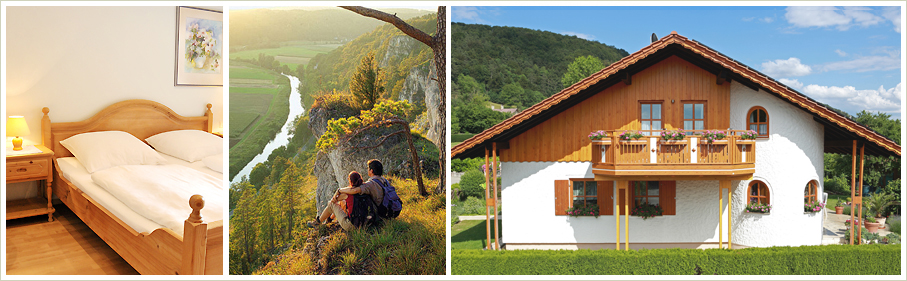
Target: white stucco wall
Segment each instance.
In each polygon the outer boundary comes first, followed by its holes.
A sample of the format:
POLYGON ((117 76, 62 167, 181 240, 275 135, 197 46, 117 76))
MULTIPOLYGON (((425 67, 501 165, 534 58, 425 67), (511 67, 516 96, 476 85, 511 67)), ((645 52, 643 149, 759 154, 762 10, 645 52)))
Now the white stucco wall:
MULTIPOLYGON (((821 243, 822 214, 803 214, 803 190, 810 180, 818 180, 822 192, 823 127, 812 119, 811 115, 767 93, 753 91, 734 82, 731 87, 731 125, 733 129, 745 128, 745 115, 750 108, 757 105, 766 108, 770 117, 770 139, 757 141, 756 171, 754 178, 766 182, 770 190, 773 209, 769 215, 744 213, 748 181, 732 181, 733 205, 733 243, 751 246, 816 245, 821 243)), ((585 217, 555 216, 554 181, 572 178, 593 178, 590 162, 503 162, 502 167, 502 205, 503 227, 501 235, 504 243, 615 243, 615 216, 585 217)), ((692 243, 719 242, 718 199, 718 180, 710 181, 676 181, 676 215, 646 219, 630 216, 630 243, 688 242, 692 243)), ((725 223, 727 214, 725 198, 724 203, 725 223)), ((723 223, 725 238, 727 225, 723 223)))
POLYGON ((805 187, 810 180, 817 180, 819 187, 818 194, 824 192, 823 180, 824 172, 823 165, 824 127, 815 121, 812 116, 798 107, 794 106, 767 92, 752 90, 735 82, 731 86, 731 129, 742 129, 746 128, 746 113, 754 106, 763 106, 769 115, 770 138, 756 141, 756 171, 753 178, 766 182, 770 190, 772 210, 768 215, 744 213, 746 191, 749 181, 742 181, 737 184, 734 194, 734 242, 751 246, 814 245, 821 244, 822 234, 822 214, 803 214, 803 196, 805 187))

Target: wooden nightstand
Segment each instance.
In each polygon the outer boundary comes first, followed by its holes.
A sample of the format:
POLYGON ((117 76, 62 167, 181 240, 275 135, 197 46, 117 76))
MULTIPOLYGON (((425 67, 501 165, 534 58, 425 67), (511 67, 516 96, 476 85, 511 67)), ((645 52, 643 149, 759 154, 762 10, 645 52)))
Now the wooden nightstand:
POLYGON ((42 145, 35 145, 40 151, 40 153, 6 156, 6 184, 29 181, 39 181, 39 191, 40 189, 42 180, 46 187, 46 191, 44 195, 46 201, 38 197, 11 201, 7 202, 7 209, 6 218, 7 220, 25 217, 47 214, 49 222, 53 220, 54 209, 52 203, 53 159, 54 152, 42 145))

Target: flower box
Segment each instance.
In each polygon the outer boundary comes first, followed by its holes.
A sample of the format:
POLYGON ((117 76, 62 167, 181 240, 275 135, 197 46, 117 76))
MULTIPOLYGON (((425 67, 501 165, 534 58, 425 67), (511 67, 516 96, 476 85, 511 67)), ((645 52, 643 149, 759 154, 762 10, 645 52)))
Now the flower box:
MULTIPOLYGON (((720 140, 713 140, 711 144, 712 145, 726 145, 728 144, 728 140, 724 139, 720 140)), ((704 139, 700 139, 700 144, 702 144, 709 145, 708 141, 704 139)))
POLYGON ((689 144, 689 141, 685 140, 666 140, 663 139, 659 140, 660 145, 661 144, 668 145, 685 145, 689 144))
POLYGON ((646 139, 641 139, 639 140, 620 140, 619 143, 622 144, 626 145, 633 144, 647 144, 650 142, 646 139))
POLYGON ((755 140, 746 140, 740 139, 736 141, 736 144, 741 145, 755 144, 755 140))
POLYGON ((597 145, 610 145, 612 144, 612 140, 609 138, 610 139, 592 140, 592 144, 597 145))

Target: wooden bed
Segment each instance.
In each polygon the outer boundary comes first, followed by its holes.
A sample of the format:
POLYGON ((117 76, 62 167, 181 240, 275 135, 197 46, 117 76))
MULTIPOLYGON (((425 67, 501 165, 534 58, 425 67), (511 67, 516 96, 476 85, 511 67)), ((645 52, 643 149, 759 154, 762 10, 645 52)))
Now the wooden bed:
POLYGON ((145 100, 129 100, 113 104, 87 120, 76 122, 52 123, 48 115, 49 111, 47 107, 43 108, 42 129, 42 144, 54 151, 55 167, 53 186, 53 192, 64 203, 87 225, 114 250, 141 274, 223 274, 223 220, 211 222, 204 222, 198 213, 204 206, 204 201, 197 195, 187 199, 187 219, 184 223, 184 233, 179 234, 170 229, 162 228, 155 230, 151 233, 139 233, 116 217, 86 194, 60 175, 57 158, 74 156, 58 142, 71 136, 81 133, 99 131, 118 130, 128 132, 142 140, 150 136, 163 132, 182 129, 196 129, 211 132, 213 115, 210 109, 212 105, 208 103, 204 116, 196 117, 184 117, 177 114, 169 108, 157 102, 145 100))

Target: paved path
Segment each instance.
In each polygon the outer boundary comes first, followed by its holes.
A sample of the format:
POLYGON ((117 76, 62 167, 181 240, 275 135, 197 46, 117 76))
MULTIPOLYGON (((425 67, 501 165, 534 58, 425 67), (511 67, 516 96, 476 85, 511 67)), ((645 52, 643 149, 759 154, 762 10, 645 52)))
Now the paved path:
MULTIPOLYGON (((459 216, 459 218, 461 221, 466 220, 485 220, 487 216, 483 215, 475 215, 473 216, 459 216)), ((490 216, 491 219, 495 218, 493 217, 495 216, 490 216)), ((499 217, 499 219, 502 219, 502 217, 499 217)))
MULTIPOLYGON (((837 215, 834 210, 830 210, 826 208, 826 214, 827 216, 824 222, 823 237, 822 244, 825 245, 846 243, 843 240, 845 232, 847 232, 847 229, 844 223, 850 219, 850 215, 840 214, 842 215, 837 215)), ((885 236, 891 232, 886 229, 880 229, 878 233, 881 236, 885 236)))

